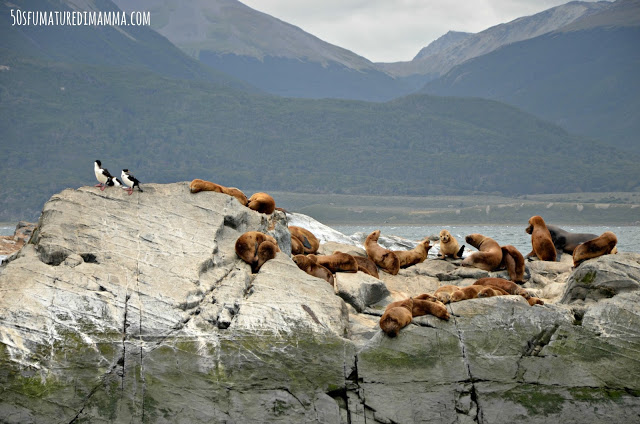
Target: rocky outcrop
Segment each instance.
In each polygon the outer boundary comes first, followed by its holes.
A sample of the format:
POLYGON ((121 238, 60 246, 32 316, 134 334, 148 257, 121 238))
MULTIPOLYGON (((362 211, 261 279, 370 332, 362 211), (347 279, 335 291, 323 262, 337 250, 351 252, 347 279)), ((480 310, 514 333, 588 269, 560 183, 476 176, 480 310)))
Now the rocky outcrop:
POLYGON ((0 264, 8 256, 20 250, 29 239, 35 227, 35 223, 20 221, 17 225, 13 236, 0 236, 0 264))
MULTIPOLYGON (((469 300, 448 305, 451 317, 448 322, 432 316, 418 317, 393 340, 382 333, 377 324, 385 306, 393 300, 433 291, 443 284, 469 285, 480 273, 458 267, 456 261, 429 259, 394 276, 382 273, 379 280, 360 272, 337 275, 335 287, 298 269, 290 257, 286 215, 278 211, 269 216, 249 210, 227 195, 210 192, 190 194, 187 183, 145 186, 145 192, 128 195, 122 190, 85 187, 56 194, 45 206, 32 240, 0 268, 0 416, 3 422, 259 422, 386 423, 445 422, 511 423, 516 422, 633 422, 640 415, 639 320, 638 254, 621 254, 589 261, 572 271, 570 257, 558 263, 529 262, 527 288, 545 299, 546 305, 530 307, 522 297, 508 296, 469 300), (234 252, 235 239, 246 231, 266 231, 277 239, 282 251, 255 274, 234 252)), ((335 250, 360 252, 359 247, 340 241, 330 247, 335 250)))

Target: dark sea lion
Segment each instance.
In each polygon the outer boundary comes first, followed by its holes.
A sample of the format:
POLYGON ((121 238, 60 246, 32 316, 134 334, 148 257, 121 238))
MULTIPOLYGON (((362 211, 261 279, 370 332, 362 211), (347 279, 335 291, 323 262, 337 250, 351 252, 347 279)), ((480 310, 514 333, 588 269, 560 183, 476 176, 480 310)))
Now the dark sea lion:
POLYGON ((547 224, 546 226, 550 233, 552 240, 557 251, 572 254, 576 247, 580 244, 598 237, 596 234, 586 233, 572 233, 562 229, 558 226, 547 224))

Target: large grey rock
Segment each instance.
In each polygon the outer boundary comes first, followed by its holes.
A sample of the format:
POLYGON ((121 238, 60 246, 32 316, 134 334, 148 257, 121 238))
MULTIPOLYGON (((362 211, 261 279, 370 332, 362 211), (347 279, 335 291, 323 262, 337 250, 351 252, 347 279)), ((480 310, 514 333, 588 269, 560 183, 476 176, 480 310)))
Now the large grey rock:
MULTIPOLYGON (((462 269, 454 262, 431 259, 401 271, 396 277, 382 272, 380 282, 361 273, 338 275, 338 292, 347 279, 363 306, 362 312, 344 302, 325 281, 305 274, 289 259, 288 236, 284 214, 262 215, 241 206, 234 198, 218 193, 190 194, 186 183, 162 185, 147 184, 143 193, 85 187, 56 194, 46 205, 31 241, 0 268, 0 421, 9 423, 54 422, 138 422, 241 423, 245 422, 406 423, 422 422, 493 423, 534 422, 634 422, 640 414, 640 333, 640 293, 637 289, 640 254, 622 254, 586 262, 573 272, 568 284, 590 295, 563 305, 545 297, 546 304, 531 307, 519 296, 468 300, 448 305, 451 317, 447 322, 432 316, 417 317, 392 340, 379 330, 379 320, 385 305, 394 300, 433 291, 451 279, 462 286, 473 283, 477 270, 462 269), (275 235, 284 250, 255 273, 235 255, 234 246, 237 236, 252 229, 275 235), (591 269, 599 286, 607 288, 605 297, 592 296, 593 288, 581 287, 580 269, 591 269), (379 292, 362 293, 374 280, 379 292)), ((532 264, 527 289, 553 294, 566 285, 566 264, 532 264)))
POLYGON ((360 272, 356 273, 345 273, 341 272, 335 274, 335 291, 343 300, 353 306, 357 312, 362 312, 367 307, 378 302, 390 294, 384 282, 369 275, 360 272))
POLYGON ((621 292, 634 291, 640 289, 640 258, 637 254, 627 253, 622 253, 614 255, 607 255, 586 261, 579 265, 567 280, 566 288, 560 302, 565 303, 583 303, 612 297, 621 292))

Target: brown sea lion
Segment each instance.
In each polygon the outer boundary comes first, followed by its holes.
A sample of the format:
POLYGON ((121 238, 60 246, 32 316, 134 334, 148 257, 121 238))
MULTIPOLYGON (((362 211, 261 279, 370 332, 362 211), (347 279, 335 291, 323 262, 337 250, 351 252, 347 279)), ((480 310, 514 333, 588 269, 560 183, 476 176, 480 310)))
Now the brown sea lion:
POLYGON ((549 224, 545 224, 550 233, 552 240, 557 252, 563 252, 572 254, 576 247, 580 244, 598 237, 596 234, 586 233, 571 233, 557 226, 549 224))
POLYGON ((323 266, 316 263, 304 255, 295 255, 292 259, 297 265, 300 269, 304 271, 308 274, 323 279, 333 286, 334 286, 335 282, 333 275, 328 269, 323 266))
POLYGON ((428 300, 434 302, 438 302, 442 303, 435 295, 427 294, 429 293, 424 293, 417 296, 413 296, 413 299, 416 300, 428 300))
POLYGON ((529 219, 529 225, 525 231, 531 235, 532 251, 526 255, 527 258, 537 256, 540 260, 547 261, 556 261, 557 256, 555 247, 549 231, 542 217, 538 216, 534 216, 529 219))
POLYGON ((439 258, 443 259, 448 256, 457 259, 461 257, 464 247, 461 249, 457 241, 451 234, 448 230, 444 229, 440 231, 439 237, 440 241, 439 254, 438 253, 439 258))
POLYGON ((329 269, 332 273, 341 272, 352 272, 354 273, 358 271, 358 265, 354 257, 348 254, 337 251, 330 255, 317 255, 311 254, 306 256, 312 261, 329 269))
POLYGON ((227 187, 207 181, 199 179, 194 179, 190 184, 190 193, 197 193, 201 191, 211 191, 226 194, 236 198, 243 206, 246 206, 248 202, 247 198, 242 191, 234 187, 227 187))
POLYGON ((378 241, 380 234, 380 230, 376 230, 367 237, 364 244, 367 254, 374 262, 378 266, 384 271, 392 275, 397 275, 400 268, 400 263, 398 258, 395 253, 379 245, 378 241))
POLYGON ((280 250, 277 244, 269 240, 266 240, 259 244, 257 253, 258 259, 257 264, 256 271, 260 269, 265 262, 276 257, 276 253, 280 251, 280 250))
POLYGON ((485 277, 477 280, 473 285, 482 286, 487 286, 499 288, 512 295, 519 295, 524 297, 527 299, 531 296, 527 291, 513 282, 502 278, 489 277, 485 277))
POLYGON ((268 193, 259 192, 255 193, 249 198, 247 206, 251 209, 256 211, 260 213, 269 214, 273 213, 275 209, 275 200, 268 193))
POLYGON ((416 317, 425 315, 429 314, 445 320, 449 320, 450 316, 448 311, 445 305, 440 302, 435 302, 430 300, 413 298, 412 317, 416 317))
POLYGON ((306 229, 298 226, 290 226, 288 227, 292 237, 296 237, 302 244, 304 249, 304 254, 312 254, 317 252, 319 248, 320 243, 313 233, 306 229))
POLYGON ((235 247, 236 254, 244 261, 249 264, 250 264, 254 273, 258 271, 260 267, 264 262, 260 263, 259 247, 263 242, 268 241, 274 245, 263 248, 263 258, 265 258, 271 253, 269 253, 275 245, 275 252, 279 251, 277 242, 272 236, 256 231, 251 231, 243 234, 236 240, 235 247))
POLYGON ((480 298, 491 297, 498 296, 507 295, 509 294, 505 291, 495 287, 492 287, 488 286, 490 287, 485 287, 481 290, 478 292, 477 297, 480 298))
MULTIPOLYGON (((458 290, 454 291, 450 296, 450 303, 466 300, 478 298, 478 294, 483 291, 486 287, 478 286, 473 286, 469 286, 463 287, 458 290)), ((485 297, 489 297, 493 291, 485 291, 486 295, 485 297)))
POLYGON ((401 329, 411 323, 412 319, 413 299, 409 298, 401 301, 393 302, 388 305, 380 320, 379 325, 382 330, 390 337, 395 337, 401 329))
POLYGON ((431 248, 429 239, 427 238, 418 243, 418 245, 414 249, 405 251, 393 251, 399 260, 400 268, 406 268, 413 265, 423 262, 427 257, 429 249, 431 248))
POLYGON ((378 279, 379 277, 378 269, 375 263, 368 257, 358 256, 355 255, 353 256, 357 263, 358 267, 358 271, 366 273, 378 279))
POLYGON ((510 279, 515 282, 522 282, 524 278, 525 268, 525 261, 523 256, 513 245, 506 245, 501 247, 502 253, 502 260, 499 269, 507 269, 510 279))
POLYGON ((445 285, 440 287, 434 292, 434 296, 440 301, 445 304, 449 303, 450 301, 451 294, 456 291, 460 289, 460 287, 453 285, 445 285))
POLYGON ((293 235, 291 235, 291 254, 293 255, 304 254, 304 247, 302 243, 298 238, 293 235))
POLYGON ((478 249, 478 252, 474 252, 464 259, 461 266, 471 266, 488 271, 496 270, 499 266, 502 260, 502 251, 498 243, 491 238, 478 234, 470 234, 465 237, 465 241, 477 249, 478 249))
POLYGON ((573 253, 573 258, 574 268, 586 260, 598 257, 603 255, 612 253, 613 250, 616 249, 617 239, 616 235, 612 231, 608 231, 593 239, 580 244, 575 249, 573 253))

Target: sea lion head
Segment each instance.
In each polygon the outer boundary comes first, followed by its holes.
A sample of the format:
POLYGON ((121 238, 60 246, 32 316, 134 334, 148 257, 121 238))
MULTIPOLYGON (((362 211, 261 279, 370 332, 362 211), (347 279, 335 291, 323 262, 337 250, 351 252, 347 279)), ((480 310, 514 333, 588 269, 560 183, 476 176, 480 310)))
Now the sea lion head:
POLYGON ((440 232, 439 236, 441 243, 448 243, 451 239, 451 235, 449 231, 445 229, 444 229, 440 232))
POLYGON ((375 230, 370 234, 368 235, 366 240, 369 241, 373 242, 377 242, 379 238, 380 234, 380 230, 375 230))
POLYGON ((474 248, 479 249, 479 246, 482 244, 486 237, 481 234, 476 233, 465 236, 465 239, 467 243, 471 244, 474 248))
POLYGON ((541 216, 533 216, 528 220, 529 225, 525 230, 528 234, 532 234, 534 227, 538 226, 546 228, 546 224, 541 216))

